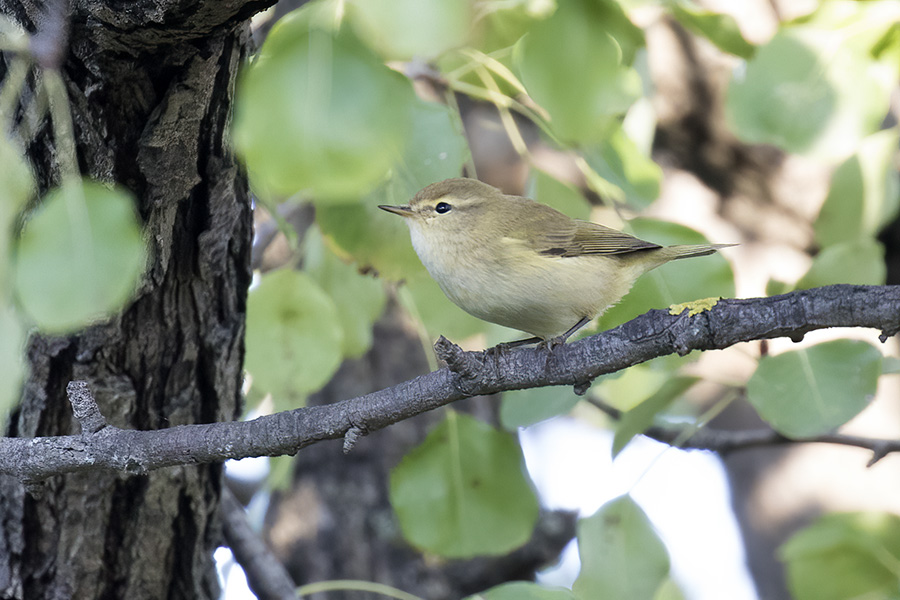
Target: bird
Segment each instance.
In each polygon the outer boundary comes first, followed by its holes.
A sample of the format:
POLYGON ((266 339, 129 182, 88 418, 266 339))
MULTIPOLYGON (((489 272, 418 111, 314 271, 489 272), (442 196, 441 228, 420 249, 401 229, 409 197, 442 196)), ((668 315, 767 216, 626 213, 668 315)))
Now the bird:
POLYGON ((662 246, 596 223, 574 219, 546 205, 524 197, 507 194, 474 178, 452 178, 426 186, 404 206, 383 205, 379 208, 404 218, 409 229, 412 245, 427 271, 453 303, 479 319, 526 332, 534 336, 509 345, 543 342, 553 349, 622 298, 640 275, 672 260, 709 255, 732 244, 713 244, 662 246))

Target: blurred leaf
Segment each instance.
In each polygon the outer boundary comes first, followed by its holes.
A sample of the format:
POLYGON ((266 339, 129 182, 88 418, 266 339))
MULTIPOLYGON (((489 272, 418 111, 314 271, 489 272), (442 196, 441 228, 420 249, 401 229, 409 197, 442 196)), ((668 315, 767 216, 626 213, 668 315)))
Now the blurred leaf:
POLYGON ((464 136, 456 129, 447 108, 436 104, 416 101, 412 108, 412 129, 402 157, 395 164, 390 178, 358 204, 344 205, 317 204, 316 219, 323 233, 336 249, 355 260, 362 269, 373 268, 384 278, 394 280, 409 278, 425 271, 411 245, 407 226, 401 217, 387 213, 377 208, 380 204, 405 205, 417 191, 431 183, 460 175, 468 151, 464 136))
POLYGON ((397 202, 382 201, 385 197, 398 198, 393 190, 397 184, 393 178, 375 195, 369 196, 362 203, 350 205, 339 205, 317 206, 316 220, 323 234, 338 252, 355 260, 362 270, 374 269, 380 277, 391 280, 403 279, 424 271, 423 267, 411 245, 407 226, 402 218, 376 208, 378 204, 397 204, 397 202))
POLYGON ((807 153, 828 159, 843 158, 851 152, 862 138, 878 130, 888 107, 889 93, 896 81, 896 75, 886 65, 873 61, 870 56, 845 43, 841 33, 798 27, 780 31, 765 45, 760 48, 755 58, 749 62, 743 79, 732 82, 727 95, 726 110, 736 133, 746 142, 774 144, 790 152, 807 153))
POLYGON ((499 418, 501 426, 510 431, 514 431, 520 427, 526 427, 557 416, 569 413, 581 399, 573 391, 571 387, 554 386, 554 387, 535 388, 504 392, 501 399, 499 418))
POLYGON ((894 164, 900 137, 900 130, 896 127, 873 134, 863 140, 857 152, 841 164, 832 175, 830 190, 814 225, 817 242, 823 246, 853 241, 861 237, 875 237, 881 229, 895 218, 900 207, 900 174, 894 164))
POLYGON ((334 301, 343 331, 342 353, 344 357, 359 357, 369 349, 372 343, 372 326, 381 314, 385 306, 386 296, 382 283, 370 276, 363 276, 352 266, 342 261, 325 247, 319 232, 312 227, 307 233, 304 243, 304 268, 330 297, 334 301))
POLYGON ((792 536, 780 549, 780 558, 786 565, 788 586, 795 600, 844 600, 850 598, 866 598, 890 600, 900 600, 900 517, 891 513, 862 513, 829 514, 792 536))
POLYGON ((624 201, 637 208, 644 208, 658 198, 662 179, 662 169, 649 156, 645 155, 627 135, 622 127, 617 126, 610 135, 596 146, 585 150, 584 156, 588 163, 599 175, 622 191, 621 197, 613 197, 617 201, 624 201))
POLYGON ((282 456, 269 457, 269 473, 266 479, 266 485, 270 491, 283 490, 290 490, 294 480, 293 474, 296 462, 294 455, 280 455, 282 456))
POLYGON ((823 249, 814 259, 810 268, 796 285, 798 290, 839 283, 863 285, 881 285, 885 283, 886 275, 886 265, 884 261, 884 249, 880 243, 872 239, 860 239, 856 241, 836 243, 823 249))
POLYGON ((22 384, 26 370, 25 355, 26 331, 11 307, 0 307, 0 427, 5 427, 7 414, 14 408, 20 397, 22 384))
POLYGON ((465 45, 471 28, 472 8, 470 0, 446 0, 423 2, 419 0, 352 0, 349 4, 349 15, 361 38, 387 58, 399 60, 420 59, 431 59, 449 49, 465 45))
POLYGON ((253 384, 272 394, 277 411, 300 407, 308 394, 321 388, 337 370, 341 362, 343 337, 338 311, 334 302, 308 274, 289 269, 266 273, 257 288, 251 291, 248 299, 245 367, 252 375, 253 384))
POLYGON ((793 286, 785 282, 779 281, 771 278, 766 285, 766 296, 770 297, 787 293, 793 290, 793 286))
POLYGON ((884 357, 882 367, 882 374, 900 374, 900 359, 893 357, 884 357))
POLYGON ((16 259, 16 291, 22 307, 44 332, 63 333, 77 330, 122 308, 134 291, 145 264, 145 249, 132 198, 124 190, 107 188, 97 183, 87 182, 51 191, 27 223, 18 244, 16 259))
POLYGON ((551 175, 535 168, 531 172, 532 176, 533 190, 528 196, 561 212, 573 218, 588 219, 590 215, 590 205, 581 192, 574 187, 557 179, 551 175))
POLYGON ((732 16, 726 14, 716 13, 691 4, 674 2, 670 5, 673 15, 679 23, 692 32, 706 38, 721 50, 748 60, 752 58, 755 52, 756 48, 744 38, 736 22, 732 16))
POLYGON ((685 595, 674 580, 670 577, 667 577, 663 583, 662 583, 653 599, 654 600, 685 600, 685 595))
POLYGON ((579 520, 577 536, 581 561, 581 571, 573 586, 573 590, 578 598, 584 600, 593 600, 601 598, 639 600, 653 600, 655 593, 665 579, 669 569, 669 558, 666 549, 643 510, 628 496, 621 496, 606 503, 593 516, 579 520))
POLYGON ((476 24, 476 32, 475 36, 478 49, 485 53, 489 53, 512 46, 528 31, 535 22, 547 18, 555 9, 555 3, 547 2, 540 0, 514 0, 501 2, 483 3, 478 7, 481 17, 476 24))
POLYGON ((538 515, 538 502, 525 474, 521 450, 514 436, 497 430, 471 417, 451 410, 447 412, 447 418, 432 431, 420 445, 409 452, 391 474, 390 497, 406 539, 418 548, 449 558, 504 554, 524 544, 530 537, 538 515))
POLYGON ((642 433, 653 424, 656 415, 668 408, 672 402, 683 394, 698 381, 698 377, 676 376, 669 379, 649 398, 623 414, 617 426, 612 447, 612 454, 614 459, 635 436, 642 433))
POLYGON ((621 12, 621 8, 613 2, 590 2, 586 0, 571 0, 559 4, 551 17, 534 25, 517 47, 517 63, 521 78, 531 97, 549 112, 552 129, 565 141, 578 144, 596 142, 604 139, 616 124, 618 119, 642 93, 640 75, 630 66, 640 33, 633 34, 634 27, 621 12))
POLYGON ((599 379, 592 389, 611 406, 623 412, 628 412, 653 396, 665 383, 673 375, 669 370, 661 368, 656 360, 630 367, 612 374, 606 375, 599 379))
MULTIPOLYGON (((612 328, 652 309, 663 309, 672 304, 711 297, 730 297, 734 295, 734 277, 730 266, 723 256, 716 255, 673 261, 640 277, 631 290, 620 303, 610 308, 600 319, 600 329, 612 328)), ((629 232, 642 239, 662 245, 704 243, 708 241, 698 232, 677 224, 641 218, 629 221, 629 232)))
POLYGON ((808 348, 762 358, 756 371, 747 384, 748 399, 761 417, 780 433, 793 438, 805 438, 827 433, 844 424, 864 409, 873 398, 882 368, 882 353, 866 342, 843 339, 819 344, 808 348))
POLYGON ((414 306, 414 312, 421 320, 432 339, 442 334, 449 339, 458 341, 488 331, 490 324, 470 315, 452 303, 441 290, 437 284, 424 269, 418 274, 407 281, 407 289, 414 306))
POLYGON ((463 166, 469 155, 468 143, 462 131, 458 128, 450 110, 445 105, 417 100, 412 107, 412 129, 401 160, 395 167, 395 172, 399 172, 402 177, 404 197, 400 203, 405 205, 418 190, 432 183, 461 175, 463 166))
POLYGON ((10 299, 5 295, 12 287, 8 277, 13 229, 15 220, 26 203, 35 194, 35 185, 30 167, 24 158, 24 152, 19 149, 4 135, 0 135, 0 180, 3 184, 0 194, 0 299, 4 302, 10 299))
POLYGON ((557 587, 549 587, 535 583, 518 581, 500 585, 483 592, 468 597, 464 600, 574 600, 577 599, 569 589, 557 587))
POLYGON ((239 86, 235 109, 234 141, 253 178, 261 185, 282 194, 291 194, 301 190, 310 190, 318 201, 355 199, 373 189, 385 176, 400 154, 410 126, 410 113, 414 96, 409 80, 387 67, 347 31, 336 32, 319 27, 314 13, 322 4, 315 1, 297 11, 298 16, 273 29, 262 49, 259 59, 246 70, 239 86))

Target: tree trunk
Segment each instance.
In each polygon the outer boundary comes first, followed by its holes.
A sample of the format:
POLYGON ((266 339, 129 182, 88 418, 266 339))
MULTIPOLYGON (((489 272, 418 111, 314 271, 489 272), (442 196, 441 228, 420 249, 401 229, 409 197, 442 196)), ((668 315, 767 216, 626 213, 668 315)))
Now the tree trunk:
MULTIPOLYGON (((132 304, 117 318, 63 339, 33 335, 28 351, 31 373, 24 386, 21 405, 8 421, 8 435, 27 437, 78 433, 64 390, 71 379, 87 380, 110 424, 126 428, 149 429, 233 419, 239 412, 246 292, 250 277, 251 210, 246 183, 227 142, 236 71, 247 51, 248 29, 230 2, 141 2, 122 5, 81 0, 71 10, 68 55, 61 66, 73 111, 80 169, 86 175, 123 186, 135 194, 150 250, 147 272, 132 304)), ((221 482, 220 465, 163 469, 144 476, 90 472, 52 478, 33 494, 14 478, 0 478, 0 596, 7 598, 216 598, 218 589, 211 553, 220 541, 216 510, 221 482)), ((30 31, 50 32, 52 43, 65 44, 64 34, 50 31, 44 5, 32 0, 0 0, 0 10, 30 31)), ((49 123, 45 118, 28 148, 43 191, 58 181, 49 123)), ((25 115, 36 99, 25 96, 19 115, 25 115)), ((0 76, 4 76, 10 56, 3 56, 0 76)))

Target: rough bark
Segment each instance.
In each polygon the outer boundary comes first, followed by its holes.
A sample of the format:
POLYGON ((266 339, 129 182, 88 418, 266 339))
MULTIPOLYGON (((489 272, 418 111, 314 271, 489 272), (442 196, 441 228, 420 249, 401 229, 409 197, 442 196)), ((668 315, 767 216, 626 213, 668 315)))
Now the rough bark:
MULTIPOLYGON (((233 419, 239 410, 243 329, 251 231, 250 206, 245 181, 226 142, 236 70, 247 49, 248 34, 233 2, 139 2, 121 6, 83 0, 71 6, 68 54, 61 66, 72 106, 80 168, 88 176, 122 185, 136 196, 151 254, 147 271, 134 302, 117 319, 60 339, 34 336, 28 350, 31 373, 24 387, 21 406, 9 419, 8 435, 22 437, 68 434, 78 432, 64 391, 72 379, 87 380, 110 424, 140 430, 233 419)), ((15 478, 0 478, 0 595, 8 598, 215 598, 218 592, 211 552, 219 542, 216 512, 220 483, 219 464, 167 469, 136 477, 96 471, 52 477, 34 498, 15 478)), ((28 151, 44 190, 58 178, 49 124, 43 121, 28 151)), ((0 11, 33 32, 43 29, 48 7, 39 1, 1 0, 0 11)))

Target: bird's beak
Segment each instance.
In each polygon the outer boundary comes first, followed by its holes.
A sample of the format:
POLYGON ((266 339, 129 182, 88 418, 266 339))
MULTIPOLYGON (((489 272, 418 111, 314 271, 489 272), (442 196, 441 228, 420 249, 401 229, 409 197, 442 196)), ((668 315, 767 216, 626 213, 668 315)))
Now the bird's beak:
POLYGON ((408 206, 379 205, 378 208, 397 215, 404 217, 409 217, 414 214, 410 207, 408 206))

